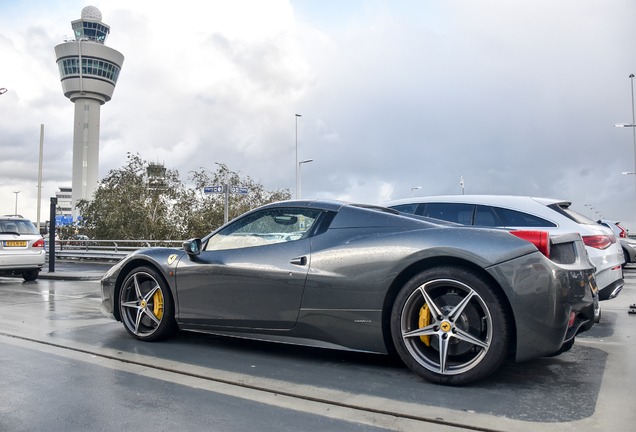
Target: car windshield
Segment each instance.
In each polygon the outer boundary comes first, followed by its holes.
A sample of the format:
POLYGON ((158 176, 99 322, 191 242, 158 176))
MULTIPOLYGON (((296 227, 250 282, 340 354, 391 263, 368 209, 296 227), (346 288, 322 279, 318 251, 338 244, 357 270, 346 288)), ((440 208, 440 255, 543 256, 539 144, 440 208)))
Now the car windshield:
POLYGON ((32 235, 37 235, 37 230, 31 222, 27 220, 0 220, 0 234, 9 234, 32 235))

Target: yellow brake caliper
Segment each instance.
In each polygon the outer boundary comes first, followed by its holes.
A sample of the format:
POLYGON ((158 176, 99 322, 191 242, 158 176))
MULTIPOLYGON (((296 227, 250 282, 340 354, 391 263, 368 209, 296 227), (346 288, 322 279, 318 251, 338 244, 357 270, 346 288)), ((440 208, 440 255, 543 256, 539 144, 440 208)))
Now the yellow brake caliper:
MULTIPOLYGON (((419 329, 430 325, 431 318, 431 314, 427 304, 426 304, 420 309, 419 316, 419 329)), ((430 346, 430 336, 420 336, 421 341, 427 346, 430 346)))
POLYGON ((153 311, 154 315, 159 319, 161 319, 163 314, 163 298, 160 290, 158 290, 154 293, 153 298, 154 307, 153 311))

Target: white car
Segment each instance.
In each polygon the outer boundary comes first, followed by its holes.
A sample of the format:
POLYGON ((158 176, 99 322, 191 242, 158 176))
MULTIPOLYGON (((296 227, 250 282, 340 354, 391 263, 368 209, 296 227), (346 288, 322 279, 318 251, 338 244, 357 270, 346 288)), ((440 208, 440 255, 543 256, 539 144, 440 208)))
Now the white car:
POLYGON ((35 227, 29 220, 19 216, 2 216, 0 219, 0 275, 13 274, 21 275, 27 281, 33 281, 37 278, 41 269, 45 263, 45 243, 42 237, 38 233, 35 227))
POLYGON ((511 230, 524 229, 533 229, 558 234, 577 232, 582 236, 590 259, 596 267, 596 280, 599 290, 599 300, 606 300, 616 297, 624 285, 622 266, 624 262, 623 251, 612 230, 570 209, 571 202, 561 200, 520 196, 478 195, 456 195, 452 196, 441 196, 419 197, 388 202, 383 205, 400 211, 462 224, 486 227, 499 227, 511 230))
POLYGON ((604 226, 606 226, 612 229, 618 239, 623 250, 624 255, 625 263, 632 263, 636 262, 636 240, 628 237, 626 230, 622 227, 618 221, 600 220, 599 219, 598 223, 604 226))

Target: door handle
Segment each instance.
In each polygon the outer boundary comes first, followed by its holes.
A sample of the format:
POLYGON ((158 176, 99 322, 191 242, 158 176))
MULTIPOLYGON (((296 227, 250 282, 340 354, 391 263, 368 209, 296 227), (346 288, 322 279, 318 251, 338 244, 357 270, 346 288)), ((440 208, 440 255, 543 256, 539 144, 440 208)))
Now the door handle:
POLYGON ((301 257, 298 257, 291 260, 290 263, 293 264, 302 266, 306 265, 307 261, 306 255, 301 257))

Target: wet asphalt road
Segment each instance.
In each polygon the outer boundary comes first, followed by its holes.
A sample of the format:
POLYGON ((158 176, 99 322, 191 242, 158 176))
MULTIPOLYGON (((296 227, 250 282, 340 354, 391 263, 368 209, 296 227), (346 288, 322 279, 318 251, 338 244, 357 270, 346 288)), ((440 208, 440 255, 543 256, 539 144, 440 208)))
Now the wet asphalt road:
POLYGON ((109 267, 56 264, 56 279, 42 279, 28 283, 16 278, 0 278, 0 431, 55 430, 65 431, 131 429, 140 431, 151 430, 275 431, 470 430, 595 430, 631 431, 636 418, 633 391, 636 387, 636 315, 627 315, 628 306, 636 302, 636 267, 625 269, 626 287, 618 298, 603 303, 603 321, 586 334, 579 336, 572 351, 553 358, 543 358, 520 364, 509 363, 485 381, 460 388, 437 386, 419 379, 393 357, 272 344, 182 332, 162 343, 141 343, 128 336, 122 325, 103 317, 99 311, 99 282, 87 280, 59 280, 65 274, 98 274, 109 267))

